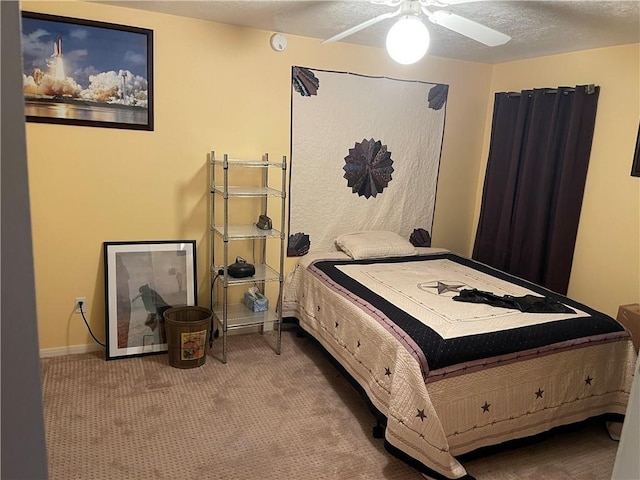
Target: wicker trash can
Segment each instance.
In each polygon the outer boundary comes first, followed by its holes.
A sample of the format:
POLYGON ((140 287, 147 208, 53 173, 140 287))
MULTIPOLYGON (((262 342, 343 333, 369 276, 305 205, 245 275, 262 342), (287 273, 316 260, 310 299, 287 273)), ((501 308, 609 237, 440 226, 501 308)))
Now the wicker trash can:
POLYGON ((167 337, 169 360, 170 365, 177 368, 189 368, 198 367, 204 364, 206 360, 206 345, 212 314, 211 310, 203 307, 195 306, 187 306, 185 307, 174 307, 164 311, 165 326, 167 337))

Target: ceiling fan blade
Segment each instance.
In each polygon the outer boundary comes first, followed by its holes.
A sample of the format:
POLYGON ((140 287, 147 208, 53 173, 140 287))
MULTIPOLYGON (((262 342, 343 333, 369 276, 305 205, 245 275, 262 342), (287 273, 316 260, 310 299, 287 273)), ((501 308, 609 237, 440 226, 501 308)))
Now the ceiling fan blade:
POLYGON ((396 11, 384 13, 355 26, 321 42, 323 44, 335 42, 366 28, 386 19, 392 18, 399 15, 402 9, 398 8, 396 11))
POLYGON ((456 14, 441 10, 427 14, 430 21, 484 44, 488 46, 498 46, 506 43, 512 38, 504 34, 479 23, 460 16, 456 14))

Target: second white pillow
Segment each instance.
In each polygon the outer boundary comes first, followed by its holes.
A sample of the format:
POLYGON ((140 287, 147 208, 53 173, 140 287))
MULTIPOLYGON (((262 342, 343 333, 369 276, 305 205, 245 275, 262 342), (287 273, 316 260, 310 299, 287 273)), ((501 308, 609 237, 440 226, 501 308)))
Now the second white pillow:
POLYGON ((415 255, 417 252, 414 246, 410 242, 394 232, 386 231, 361 231, 344 234, 335 239, 335 243, 338 248, 354 259, 362 259, 391 257, 415 255))

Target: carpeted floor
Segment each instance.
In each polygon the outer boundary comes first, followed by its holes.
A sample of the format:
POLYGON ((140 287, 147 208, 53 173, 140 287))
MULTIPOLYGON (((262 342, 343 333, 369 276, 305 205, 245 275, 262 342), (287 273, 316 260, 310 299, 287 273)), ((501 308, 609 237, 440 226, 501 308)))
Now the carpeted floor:
MULTIPOLYGON (((270 335, 248 334, 229 337, 229 360, 227 364, 220 363, 221 342, 217 340, 204 366, 191 369, 177 369, 168 365, 167 354, 105 361, 101 353, 77 355, 42 359, 45 420, 50 479, 204 479, 366 479, 421 480, 421 475, 386 452, 380 439, 374 439, 371 434, 375 422, 358 393, 338 372, 312 341, 296 337, 292 331, 283 331, 282 356, 275 355, 270 335)), ((528 446, 465 460, 462 464, 479 480, 543 479, 609 479, 613 467, 617 443, 610 440, 602 422, 591 422, 528 446)))

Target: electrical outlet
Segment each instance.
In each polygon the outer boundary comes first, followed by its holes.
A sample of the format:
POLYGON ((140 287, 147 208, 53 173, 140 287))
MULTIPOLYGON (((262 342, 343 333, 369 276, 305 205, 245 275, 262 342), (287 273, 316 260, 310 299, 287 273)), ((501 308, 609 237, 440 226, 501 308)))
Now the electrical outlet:
POLYGON ((88 308, 86 297, 76 297, 75 300, 75 308, 74 313, 80 314, 81 312, 80 308, 79 303, 82 302, 82 311, 87 312, 88 308))

